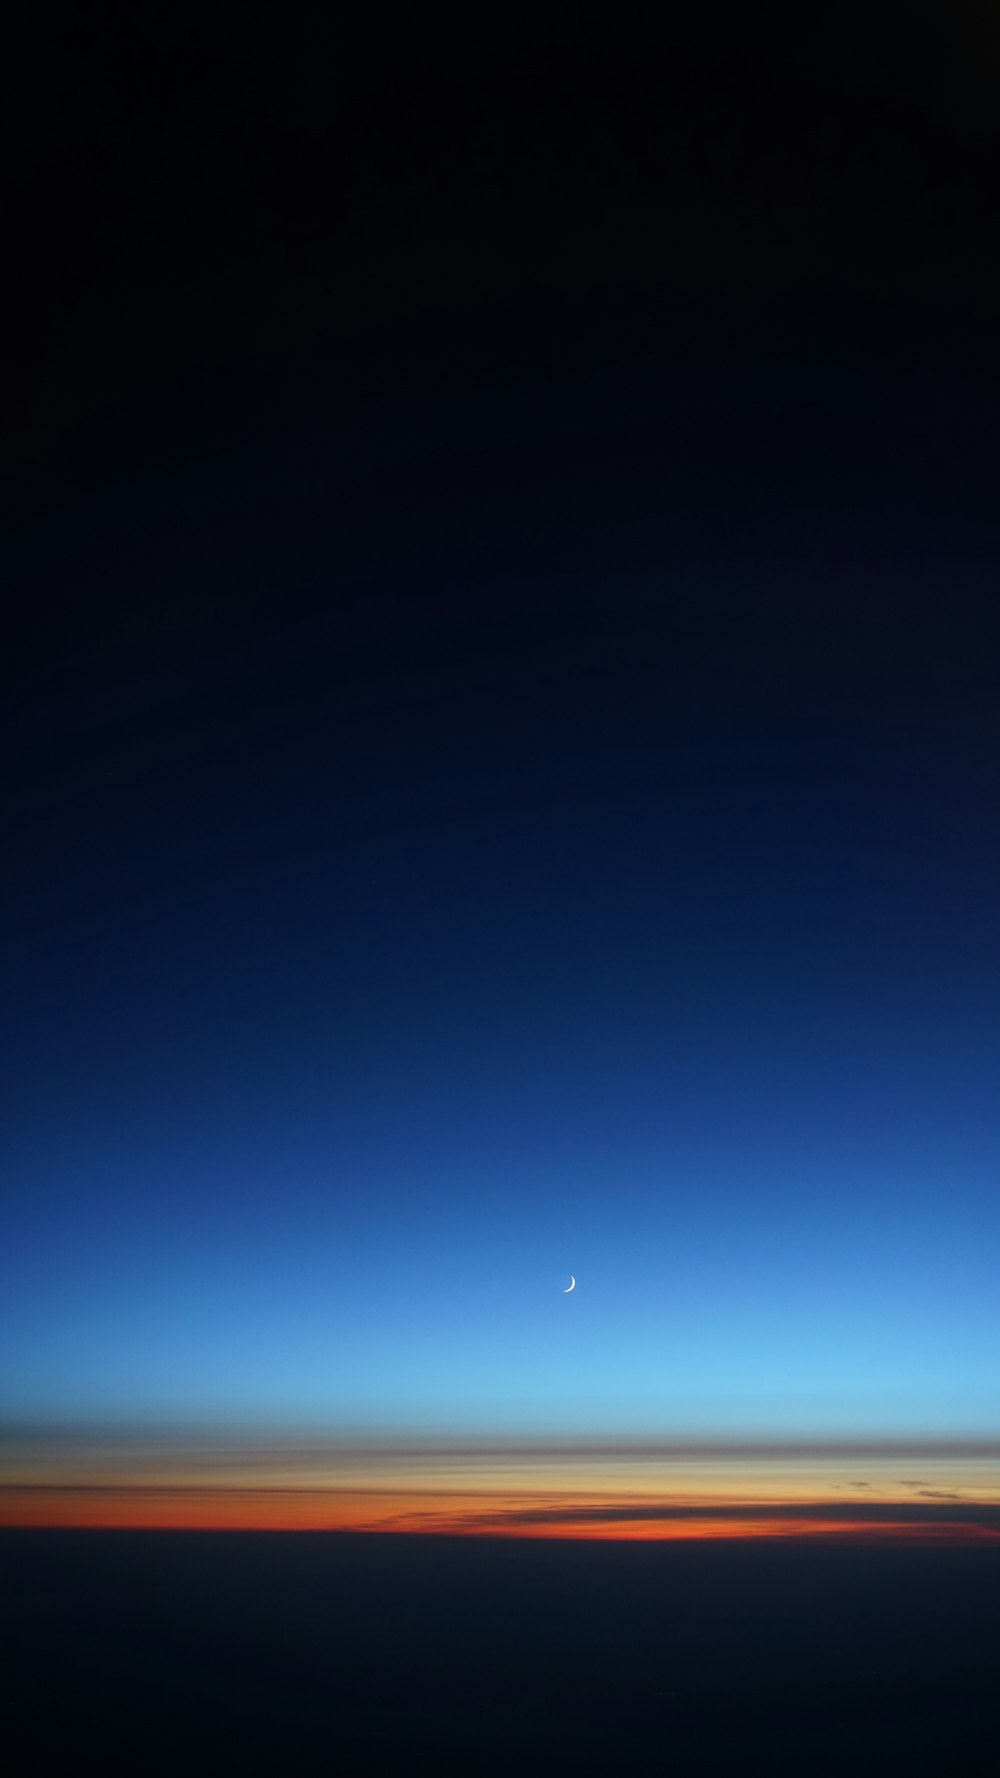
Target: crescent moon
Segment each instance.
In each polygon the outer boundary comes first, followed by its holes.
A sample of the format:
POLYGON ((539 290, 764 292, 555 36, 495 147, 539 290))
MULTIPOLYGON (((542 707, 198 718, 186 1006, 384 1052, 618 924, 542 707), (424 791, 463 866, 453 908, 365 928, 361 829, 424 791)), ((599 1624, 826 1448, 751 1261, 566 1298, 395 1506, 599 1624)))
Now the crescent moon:
POLYGON ((576 1281, 575 1276, 571 1275, 571 1283, 563 1292, 563 1294, 568 1294, 574 1290, 576 1286, 576 1281))

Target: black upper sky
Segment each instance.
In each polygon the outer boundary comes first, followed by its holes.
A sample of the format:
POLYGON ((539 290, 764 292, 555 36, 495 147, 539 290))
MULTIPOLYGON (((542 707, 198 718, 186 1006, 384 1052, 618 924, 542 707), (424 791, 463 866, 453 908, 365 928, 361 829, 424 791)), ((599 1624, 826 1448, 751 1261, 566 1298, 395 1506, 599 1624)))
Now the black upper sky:
POLYGON ((912 8, 901 22, 839 7, 783 27, 747 12, 628 31, 604 14, 558 22, 346 23, 323 7, 288 17, 241 8, 194 20, 147 5, 76 13, 17 8, 7 41, 5 502, 8 514, 8 933, 17 1091, 34 1106, 66 1076, 84 1004, 93 1049, 74 1065, 77 1089, 181 1029, 197 1050, 215 1021, 303 1016, 335 945, 343 1021, 402 1019, 409 993, 484 994, 513 1045, 542 964, 571 1021, 582 958, 602 957, 631 1017, 648 985, 765 968, 806 983, 824 968, 878 980, 900 1021, 937 991, 957 994, 965 1035, 979 1030, 996 953, 998 261, 992 246, 1000 132, 1000 34, 986 7, 912 8))

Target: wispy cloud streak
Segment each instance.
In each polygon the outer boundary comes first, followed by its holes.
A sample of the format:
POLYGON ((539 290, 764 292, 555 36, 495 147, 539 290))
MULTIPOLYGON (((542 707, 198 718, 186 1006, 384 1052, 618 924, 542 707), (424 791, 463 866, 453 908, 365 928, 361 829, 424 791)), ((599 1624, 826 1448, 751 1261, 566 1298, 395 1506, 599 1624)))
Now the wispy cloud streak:
POLYGON ((668 1437, 616 1440, 530 1438, 515 1434, 462 1439, 449 1435, 263 1433, 253 1428, 216 1433, 192 1427, 0 1427, 0 1523, 426 1532, 567 1537, 675 1536, 946 1533, 990 1537, 1000 1534, 1000 1439, 741 1439, 668 1437), (921 1469, 920 1480, 899 1477, 910 1467, 921 1469))

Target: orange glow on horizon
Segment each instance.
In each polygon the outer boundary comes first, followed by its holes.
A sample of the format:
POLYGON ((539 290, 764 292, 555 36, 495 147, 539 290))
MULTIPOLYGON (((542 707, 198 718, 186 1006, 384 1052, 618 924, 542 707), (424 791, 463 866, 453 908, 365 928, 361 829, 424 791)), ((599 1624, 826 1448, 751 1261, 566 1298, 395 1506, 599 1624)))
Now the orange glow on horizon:
POLYGON ((554 1496, 541 1507, 490 1495, 341 1494, 321 1490, 193 1488, 44 1488, 7 1488, 0 1497, 0 1525, 10 1528, 312 1532, 489 1537, 591 1541, 649 1542, 836 1537, 842 1540, 975 1543, 1000 1541, 1000 1527, 948 1518, 946 1507, 937 1520, 886 1519, 823 1515, 824 1502, 816 1500, 812 1517, 801 1511, 802 1502, 773 1503, 788 1508, 763 1517, 739 1502, 690 1504, 676 1516, 602 1517, 602 1503, 554 1496))
POLYGON ((0 1525, 43 1528, 347 1532, 593 1541, 650 1542, 801 1538, 993 1542, 1000 1536, 1000 1448, 920 1451, 819 1448, 788 1452, 766 1445, 734 1452, 722 1447, 534 1446, 530 1443, 352 1442, 232 1433, 224 1437, 87 1432, 71 1435, 8 1438, 0 1471, 0 1525))

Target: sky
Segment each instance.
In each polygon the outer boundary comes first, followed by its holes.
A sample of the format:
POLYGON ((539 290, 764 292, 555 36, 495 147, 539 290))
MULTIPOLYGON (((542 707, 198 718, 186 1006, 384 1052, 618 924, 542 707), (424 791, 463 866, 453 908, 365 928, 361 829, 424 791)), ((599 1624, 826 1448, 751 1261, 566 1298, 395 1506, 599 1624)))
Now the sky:
POLYGON ((996 1504, 1000 1366, 997 1031, 1000 749, 996 598, 996 281, 982 228, 996 157, 995 32, 963 8, 900 45, 820 22, 802 43, 745 43, 689 43, 649 68, 638 46, 509 35, 486 60, 472 44, 334 44, 319 21, 290 29, 274 56, 255 26, 237 49, 131 24, 112 40, 25 24, 14 205, 21 343, 4 446, 13 613, 5 683, 4 1139, 0 1325, 0 1469, 7 1521, 190 1522, 489 1527, 712 1526, 712 1513, 857 1524, 864 1489, 912 1527, 941 1503, 996 1504))

